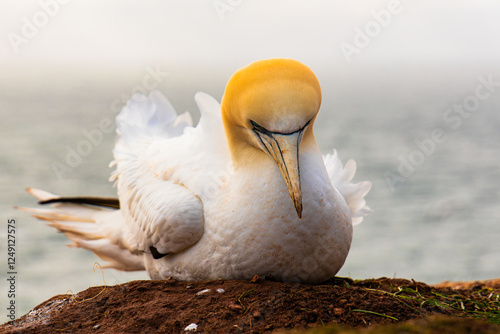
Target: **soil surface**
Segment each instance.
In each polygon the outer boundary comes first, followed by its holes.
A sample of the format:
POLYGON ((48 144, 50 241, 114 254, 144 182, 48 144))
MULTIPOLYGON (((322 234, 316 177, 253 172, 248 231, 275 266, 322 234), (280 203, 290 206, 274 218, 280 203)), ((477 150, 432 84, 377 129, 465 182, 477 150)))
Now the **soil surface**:
POLYGON ((160 281, 134 281, 119 285, 93 287, 74 295, 57 295, 39 305, 27 314, 12 322, 0 326, 0 333, 267 333, 274 333, 292 330, 296 333, 485 333, 500 333, 500 280, 473 282, 447 282, 434 286, 412 280, 383 278, 354 281, 349 278, 335 278, 320 285, 313 285, 277 282, 256 277, 250 281, 223 280, 200 282, 182 282, 171 279, 160 281))

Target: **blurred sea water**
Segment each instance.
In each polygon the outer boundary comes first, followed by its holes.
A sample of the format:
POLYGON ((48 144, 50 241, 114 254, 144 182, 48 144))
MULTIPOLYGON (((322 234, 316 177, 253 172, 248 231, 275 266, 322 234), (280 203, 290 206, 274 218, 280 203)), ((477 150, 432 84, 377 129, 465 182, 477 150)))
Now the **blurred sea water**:
MULTIPOLYGON (((467 117, 460 116, 460 125, 445 118, 460 115, 449 111, 475 93, 480 76, 488 77, 486 72, 468 76, 462 85, 436 90, 418 82, 402 87, 396 78, 388 78, 381 83, 346 79, 346 84, 338 85, 327 75, 317 75, 323 85, 323 107, 315 127, 316 138, 324 154, 337 149, 342 160, 355 159, 359 168, 354 181, 371 180, 374 186, 367 198, 368 205, 374 210, 354 231, 354 238, 350 254, 339 275, 357 278, 396 276, 436 283, 443 280, 470 280, 500 277, 500 86, 467 117), (440 133, 439 141, 434 140, 436 132, 440 133)), ((0 94, 1 131, 0 180, 2 187, 0 202, 4 227, 8 219, 16 218, 18 317, 48 298, 71 291, 75 293, 93 285, 114 284, 147 277, 146 273, 124 273, 111 270, 93 272, 93 263, 100 260, 88 251, 65 247, 67 239, 28 214, 14 210, 12 206, 34 206, 36 201, 23 190, 30 185, 62 195, 115 196, 115 190, 108 180, 111 171, 108 166, 112 158, 114 132, 102 132, 102 140, 88 148, 88 154, 58 177, 53 162, 64 163, 69 152, 87 139, 85 133, 98 129, 103 119, 112 120, 116 115, 115 102, 128 94, 134 86, 132 80, 106 89, 95 89, 92 82, 77 89, 47 91, 41 88, 29 93, 12 90, 0 94)), ((205 88, 220 101, 225 83, 221 78, 220 84, 200 83, 200 87, 188 86, 183 82, 168 79, 159 88, 172 102, 179 113, 189 109, 198 118, 199 113, 193 101, 194 92, 205 88)), ((6 238, 6 228, 1 229, 2 246, 6 238)), ((5 289, 2 281, 1 298, 5 298, 5 289)))

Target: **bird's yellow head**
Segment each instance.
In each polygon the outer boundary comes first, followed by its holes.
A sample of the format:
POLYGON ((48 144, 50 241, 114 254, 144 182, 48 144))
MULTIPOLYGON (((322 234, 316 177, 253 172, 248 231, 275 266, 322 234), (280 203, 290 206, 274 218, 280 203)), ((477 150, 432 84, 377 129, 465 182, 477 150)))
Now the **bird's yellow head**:
POLYGON ((259 159, 274 159, 287 185, 290 196, 300 218, 302 214, 302 198, 300 184, 299 147, 306 143, 315 144, 312 128, 321 104, 321 91, 319 83, 315 75, 308 67, 297 61, 289 59, 270 59, 255 62, 237 71, 230 79, 226 87, 222 102, 222 117, 230 150, 235 165, 253 163, 258 163, 259 159))

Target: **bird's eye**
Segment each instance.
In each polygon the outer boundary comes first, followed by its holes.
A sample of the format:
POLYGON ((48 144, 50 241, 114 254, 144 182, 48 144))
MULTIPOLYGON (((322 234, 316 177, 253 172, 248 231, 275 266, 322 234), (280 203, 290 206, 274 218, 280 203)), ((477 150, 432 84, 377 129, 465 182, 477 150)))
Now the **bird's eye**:
POLYGON ((270 134, 272 133, 265 128, 261 126, 252 120, 250 120, 251 123, 253 127, 254 132, 255 131, 257 131, 264 134, 270 134))
MULTIPOLYGON (((259 125, 259 124, 252 120, 250 120, 251 125, 252 123, 253 129, 251 129, 257 132, 269 135, 276 134, 274 133, 280 134, 280 132, 274 132, 270 131, 263 127, 259 125)), ((311 121, 310 119, 302 128, 297 131, 304 131, 305 128, 310 125, 311 121)))
POLYGON ((254 128, 254 129, 258 130, 265 129, 262 127, 258 124, 252 120, 250 120, 251 123, 254 128))

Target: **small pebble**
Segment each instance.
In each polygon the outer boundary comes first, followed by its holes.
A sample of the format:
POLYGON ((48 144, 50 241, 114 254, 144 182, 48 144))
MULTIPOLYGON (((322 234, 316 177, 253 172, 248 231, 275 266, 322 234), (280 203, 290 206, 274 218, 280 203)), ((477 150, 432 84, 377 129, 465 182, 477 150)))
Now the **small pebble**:
POLYGON ((254 275, 254 277, 249 281, 252 283, 258 283, 262 282, 262 278, 258 275, 254 275))
POLYGON ((201 295, 207 293, 211 291, 210 289, 204 289, 204 290, 197 292, 196 295, 201 295))
POLYGON ((262 317, 262 313, 259 311, 257 310, 253 312, 253 317, 257 319, 257 318, 261 318, 262 317))
POLYGON ((334 314, 338 316, 344 313, 344 309, 340 308, 334 308, 334 311, 333 309, 334 314))
POLYGON ((197 329, 197 325, 196 323, 192 323, 190 324, 184 328, 184 331, 196 331, 197 329))
POLYGON ((231 304, 227 307, 229 307, 229 309, 234 310, 241 310, 242 308, 242 306, 235 304, 231 304))
POLYGON ((224 289, 220 288, 216 290, 218 293, 223 293, 226 291, 224 289))

